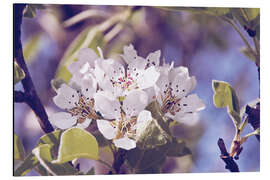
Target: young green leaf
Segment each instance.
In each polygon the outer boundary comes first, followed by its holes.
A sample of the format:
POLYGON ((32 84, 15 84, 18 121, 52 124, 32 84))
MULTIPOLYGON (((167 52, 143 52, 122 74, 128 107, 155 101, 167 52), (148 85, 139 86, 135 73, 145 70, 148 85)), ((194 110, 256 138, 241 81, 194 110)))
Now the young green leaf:
POLYGON ((25 156, 25 153, 23 145, 20 140, 18 136, 14 133, 14 160, 23 160, 25 156))
POLYGON ((76 158, 85 158, 92 159, 96 160, 99 159, 98 152, 98 144, 94 136, 92 135, 88 132, 82 129, 78 128, 72 128, 63 132, 63 133, 60 140, 60 147, 59 147, 57 160, 54 160, 53 163, 59 163, 59 164, 67 162, 72 160, 76 158))
POLYGON ((14 85, 20 81, 25 78, 25 74, 23 70, 24 69, 21 69, 19 65, 18 65, 16 61, 14 61, 14 85))
POLYGON ((237 96, 233 88, 227 83, 226 82, 213 80, 212 83, 212 85, 214 92, 213 100, 216 107, 221 108, 227 107, 227 110, 236 128, 238 128, 241 122, 240 114, 240 110, 239 103, 237 96))
POLYGON ((150 111, 152 115, 153 119, 152 120, 141 134, 137 142, 137 145, 142 149, 149 149, 166 144, 171 138, 171 133, 170 131, 168 122, 166 122, 166 120, 162 115, 159 107, 157 103, 158 102, 153 102, 147 106, 146 109, 150 111))

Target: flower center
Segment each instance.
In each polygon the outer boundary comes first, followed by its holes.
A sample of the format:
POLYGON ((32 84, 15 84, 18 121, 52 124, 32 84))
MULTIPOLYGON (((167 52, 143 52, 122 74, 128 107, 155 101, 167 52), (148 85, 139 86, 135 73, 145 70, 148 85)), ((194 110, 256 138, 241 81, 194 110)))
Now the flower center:
POLYGON ((129 90, 127 91, 133 90, 138 88, 138 84, 137 83, 134 79, 129 73, 128 76, 120 77, 115 81, 111 80, 111 81, 113 85, 113 87, 119 87, 123 90, 129 90))
POLYGON ((164 114, 169 112, 170 114, 175 115, 175 113, 180 111, 181 110, 179 102, 180 102, 180 98, 178 98, 174 95, 172 94, 172 90, 169 86, 164 92, 164 97, 162 94, 161 97, 162 103, 161 110, 163 114, 164 112, 164 114))
POLYGON ((92 119, 97 119, 98 117, 94 109, 94 100, 92 99, 87 98, 82 95, 81 94, 78 103, 76 103, 76 107, 67 110, 72 116, 76 116, 78 117, 77 120, 78 123, 82 123, 87 119, 85 118, 92 119))
POLYGON ((122 118, 117 124, 116 121, 114 121, 111 123, 113 127, 117 128, 118 130, 116 134, 115 139, 118 139, 124 137, 126 135, 130 138, 135 138, 136 133, 136 129, 134 128, 137 120, 137 117, 133 117, 129 119, 122 118))

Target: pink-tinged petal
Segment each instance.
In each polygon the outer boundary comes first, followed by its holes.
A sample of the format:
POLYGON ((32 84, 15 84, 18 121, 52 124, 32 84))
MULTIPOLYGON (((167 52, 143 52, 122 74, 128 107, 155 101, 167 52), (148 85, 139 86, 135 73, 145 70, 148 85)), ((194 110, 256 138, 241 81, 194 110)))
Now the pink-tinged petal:
POLYGON ((113 140, 114 143, 116 147, 121 148, 127 150, 128 150, 132 149, 136 147, 136 143, 135 141, 131 139, 126 136, 122 137, 124 138, 118 139, 113 140))
POLYGON ((98 119, 97 121, 97 125, 99 130, 107 140, 108 138, 109 140, 114 138, 116 136, 117 128, 113 127, 109 121, 105 120, 98 119))
POLYGON ((69 113, 63 112, 58 112, 60 113, 56 113, 49 116, 49 121, 58 128, 62 129, 66 129, 70 128, 74 125, 75 125, 77 121, 77 117, 73 116, 69 113))

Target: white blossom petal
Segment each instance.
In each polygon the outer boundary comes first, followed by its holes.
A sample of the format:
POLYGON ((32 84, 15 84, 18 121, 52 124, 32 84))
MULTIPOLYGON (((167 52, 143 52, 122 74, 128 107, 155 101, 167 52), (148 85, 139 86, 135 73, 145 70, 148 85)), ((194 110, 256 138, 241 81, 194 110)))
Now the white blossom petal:
POLYGON ((77 92, 73 89, 67 85, 66 84, 62 84, 60 88, 57 90, 57 94, 53 99, 54 103, 59 107, 63 109, 69 109, 75 107, 79 100, 79 96, 77 92))
POLYGON ((89 119, 87 117, 83 123, 79 123, 75 126, 82 129, 83 129, 87 128, 90 124, 92 121, 92 119, 89 119))
POLYGON ((70 113, 62 112, 58 112, 60 113, 56 113, 49 116, 49 121, 58 128, 62 129, 66 129, 71 128, 75 123, 76 125, 77 119, 77 117, 76 116, 72 116, 70 113))
POLYGON ((176 97, 181 98, 185 96, 190 92, 194 85, 194 77, 192 78, 186 76, 186 74, 180 73, 182 74, 177 74, 174 80, 171 85, 172 93, 172 94, 178 96, 176 97))
POLYGON ((151 53, 147 56, 146 60, 150 67, 151 66, 159 66, 160 62, 160 59, 161 51, 159 50, 156 51, 151 53))
POLYGON ((197 94, 193 94, 183 97, 177 105, 181 108, 180 112, 185 113, 200 111, 204 109, 205 108, 205 104, 203 102, 198 96, 197 94))
POLYGON ((194 113, 190 113, 176 114, 175 118, 174 119, 179 122, 185 124, 189 126, 192 126, 196 124, 197 122, 198 124, 199 118, 199 114, 195 112, 194 113))
POLYGON ((113 140, 114 143, 116 147, 121 148, 127 150, 128 150, 132 149, 136 147, 136 143, 135 141, 131 139, 126 136, 125 136, 122 138, 113 140))
POLYGON ((154 86, 160 75, 160 73, 156 71, 155 67, 153 66, 152 66, 148 68, 142 73, 141 73, 137 80, 138 85, 140 89, 144 89, 154 86))
POLYGON ((111 80, 115 81, 119 79, 120 78, 124 78, 125 76, 125 70, 122 64, 118 62, 115 60, 109 60, 111 61, 106 60, 109 64, 109 65, 106 70, 106 74, 111 80))
POLYGON ((144 110, 147 105, 148 101, 148 97, 146 93, 144 91, 140 90, 133 90, 135 91, 131 91, 125 98, 123 102, 123 109, 126 114, 127 117, 130 117, 138 115, 139 112, 143 110, 144 110))
POLYGON ((152 120, 152 116, 150 111, 144 110, 140 112, 137 118, 137 122, 135 126, 136 128, 136 137, 137 141, 140 136, 143 131, 144 133, 144 131, 151 122, 152 120))
POLYGON ((127 75, 132 77, 133 79, 137 80, 137 79, 141 74, 142 73, 146 70, 145 69, 147 63, 145 59, 141 57, 138 56, 138 57, 128 64, 127 71, 127 75))
POLYGON ((106 119, 116 119, 120 118, 120 112, 121 112, 120 108, 120 104, 113 94, 107 91, 99 91, 99 92, 94 94, 93 98, 94 98, 95 103, 94 107, 96 111, 100 112, 102 116, 106 119))
POLYGON ((97 125, 99 130, 107 140, 108 138, 109 140, 114 138, 116 136, 117 128, 114 128, 109 121, 105 120, 98 119, 97 121, 97 125))
POLYGON ((95 79, 91 74, 88 74, 84 76, 82 80, 81 89, 82 94, 87 98, 89 98, 89 99, 93 98, 93 94, 96 92, 97 88, 97 83, 95 79))
POLYGON ((93 49, 87 48, 83 48, 79 50, 78 54, 77 58, 78 56, 78 61, 84 62, 88 62, 90 66, 90 67, 94 67, 94 61, 99 58, 98 56, 93 49))
POLYGON ((178 74, 182 74, 183 78, 188 78, 189 74, 188 68, 187 67, 179 66, 180 67, 172 68, 169 74, 170 77, 169 78, 171 81, 175 80, 175 79, 178 74))
POLYGON ((131 63, 135 58, 136 60, 137 54, 137 53, 132 44, 128 45, 130 46, 124 46, 123 50, 123 54, 122 56, 125 61, 127 64, 131 63))

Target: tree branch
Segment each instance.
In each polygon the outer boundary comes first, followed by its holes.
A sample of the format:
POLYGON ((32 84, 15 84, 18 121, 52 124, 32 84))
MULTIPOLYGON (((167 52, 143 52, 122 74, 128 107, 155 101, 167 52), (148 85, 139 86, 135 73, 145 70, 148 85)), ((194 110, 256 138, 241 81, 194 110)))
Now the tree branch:
POLYGON ((25 102, 26 100, 25 94, 21 91, 14 91, 14 101, 18 103, 25 102))
POLYGON ((42 104, 37 94, 33 83, 29 72, 25 62, 22 49, 21 36, 21 27, 22 21, 23 11, 26 5, 27 4, 14 4, 13 7, 13 38, 14 36, 13 43, 14 47, 13 54, 14 58, 22 69, 23 69, 25 73, 25 77, 21 82, 23 86, 24 90, 24 96, 22 96, 22 92, 18 93, 15 92, 15 102, 17 96, 17 100, 24 100, 25 104, 26 102, 34 112, 38 118, 38 121, 43 131, 46 133, 52 132, 54 130, 48 119, 48 116, 43 105, 42 104), (19 97, 24 99, 18 99, 19 97))
POLYGON ((127 150, 126 150, 119 148, 117 153, 116 153, 114 158, 113 167, 116 173, 118 174, 120 171, 120 169, 124 162, 126 158, 127 152, 127 150))
POLYGON ((226 147, 222 138, 219 138, 218 142, 218 146, 221 152, 220 158, 224 161, 226 165, 225 168, 231 171, 232 172, 240 172, 238 166, 234 160, 230 155, 229 157, 229 153, 227 151, 226 147))

